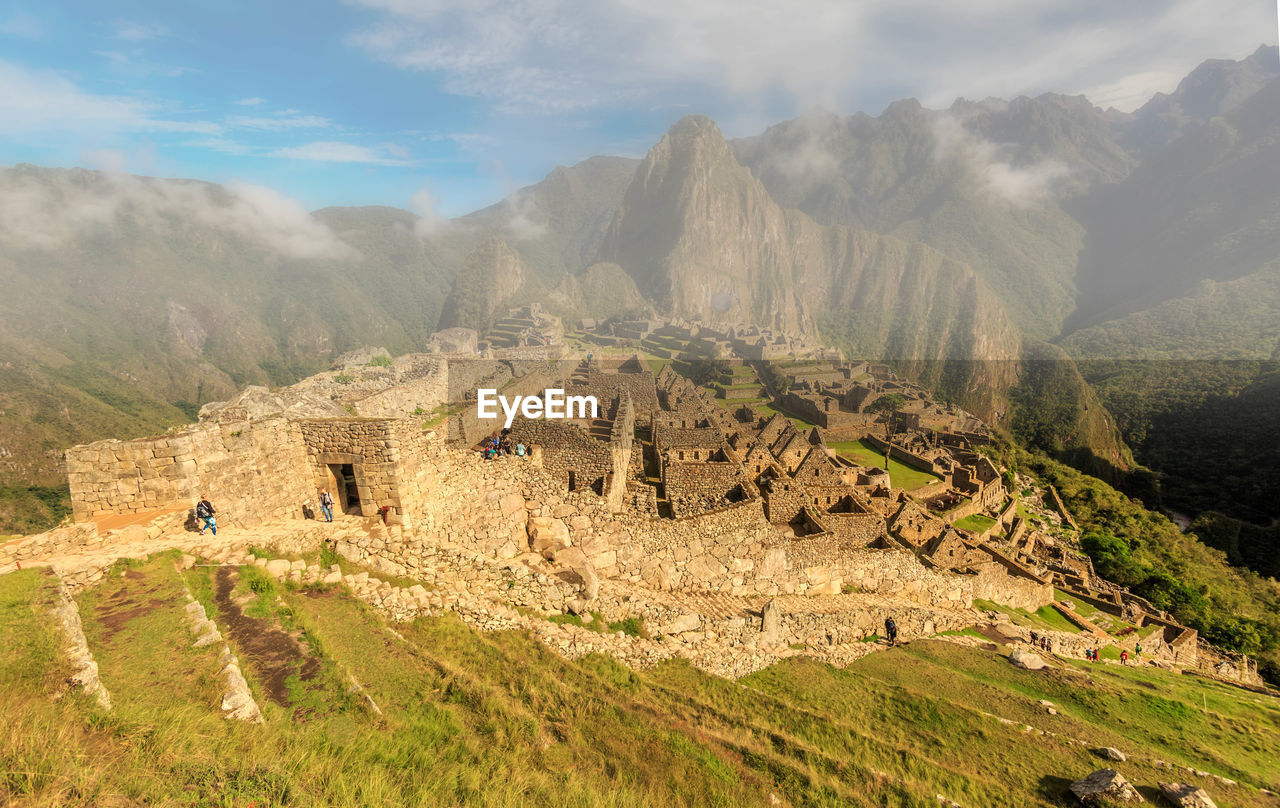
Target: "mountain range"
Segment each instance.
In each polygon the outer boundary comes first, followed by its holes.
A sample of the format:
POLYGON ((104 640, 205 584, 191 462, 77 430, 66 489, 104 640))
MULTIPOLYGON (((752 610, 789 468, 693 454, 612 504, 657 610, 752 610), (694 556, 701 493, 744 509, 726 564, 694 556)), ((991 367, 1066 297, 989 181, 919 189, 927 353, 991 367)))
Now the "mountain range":
POLYGON ((1247 361, 1252 369, 1201 395, 1233 395, 1256 383, 1280 358, 1280 67, 1275 47, 1263 47, 1243 61, 1211 60, 1133 113, 1100 109, 1081 96, 964 100, 934 111, 911 99, 892 103, 879 117, 812 112, 751 137, 729 140, 704 116, 681 119, 642 159, 597 156, 554 172, 494 206, 445 222, 386 207, 330 208, 311 212, 266 189, 19 165, 0 172, 0 418, 0 483, 57 483, 61 448, 75 442, 152 432, 191 419, 196 408, 250 383, 285 384, 326 367, 337 354, 368 343, 402 353, 421 347, 435 328, 459 325, 483 329, 509 302, 534 300, 570 316, 671 315, 711 322, 751 322, 815 336, 853 355, 885 359, 1001 427, 1039 446, 1123 475, 1132 465, 1138 423, 1117 416, 1116 397, 1164 366, 1147 360, 1247 361), (1113 360, 1137 360, 1118 374, 1113 360))

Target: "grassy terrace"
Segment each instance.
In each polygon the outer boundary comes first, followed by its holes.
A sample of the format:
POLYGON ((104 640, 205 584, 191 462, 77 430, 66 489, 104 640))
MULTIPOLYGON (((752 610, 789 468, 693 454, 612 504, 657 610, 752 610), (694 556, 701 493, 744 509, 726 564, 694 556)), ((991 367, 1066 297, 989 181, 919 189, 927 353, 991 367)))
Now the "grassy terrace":
MULTIPOLYGON (((851 459, 864 466, 883 468, 885 455, 865 440, 832 442, 827 445, 841 456, 851 459)), ((889 470, 891 483, 894 487, 909 491, 917 489, 938 481, 939 477, 933 474, 915 469, 894 459, 889 460, 889 470)))
MULTIPOLYGON (((1034 672, 1015 669, 996 653, 927 640, 867 656, 844 670, 796 657, 736 682, 706 676, 680 661, 637 673, 601 656, 566 662, 523 633, 478 634, 451 617, 423 619, 388 630, 382 618, 338 588, 279 588, 250 609, 287 621, 324 662, 354 676, 384 712, 379 717, 345 694, 300 716, 269 708, 264 727, 235 724, 157 688, 138 688, 112 715, 101 715, 81 699, 49 699, 59 682, 48 628, 31 602, 48 596, 47 578, 29 571, 0 578, 0 701, 6 720, 0 735, 0 802, 24 805, 359 806, 705 806, 930 806, 940 793, 963 806, 1067 806, 1066 784, 1104 764, 1085 748, 1022 729, 1024 724, 1128 751, 1124 774, 1146 792, 1168 775, 1151 764, 1157 758, 1231 777, 1243 785, 1206 784, 1223 807, 1268 805, 1254 788, 1280 785, 1280 708, 1275 701, 1190 677, 1100 665, 1034 672), (1037 700, 1053 700, 1060 714, 1047 716, 1037 700)), ((144 643, 152 634, 137 617, 130 643, 144 643)), ((160 568, 145 571, 152 586, 168 586, 160 568)), ((161 644, 173 628, 155 625, 153 638, 161 644)), ((142 585, 130 578, 102 596, 142 585)))
POLYGON ((958 520, 953 523, 955 527, 981 534, 997 522, 995 519, 984 514, 974 514, 958 520))
POLYGON ((1042 606, 1034 612, 1029 612, 1023 609, 1017 609, 998 604, 991 601, 980 599, 974 599, 974 608, 986 611, 994 611, 1008 615, 1014 624, 1027 627, 1076 633, 1081 630, 1068 620, 1064 615, 1051 605, 1042 606))

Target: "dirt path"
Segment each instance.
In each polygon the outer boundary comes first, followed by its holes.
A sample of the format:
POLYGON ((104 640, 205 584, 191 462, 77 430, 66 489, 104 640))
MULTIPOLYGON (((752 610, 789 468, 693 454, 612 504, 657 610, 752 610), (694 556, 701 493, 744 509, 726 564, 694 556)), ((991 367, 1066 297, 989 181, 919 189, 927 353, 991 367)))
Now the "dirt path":
POLYGON ((232 596, 239 574, 231 567, 223 566, 218 569, 215 578, 215 601, 219 611, 218 625, 234 639, 242 661, 246 663, 259 678, 270 700, 283 707, 293 707, 288 679, 296 675, 303 684, 313 680, 320 670, 320 661, 309 654, 295 638, 283 630, 273 621, 247 616, 232 596))

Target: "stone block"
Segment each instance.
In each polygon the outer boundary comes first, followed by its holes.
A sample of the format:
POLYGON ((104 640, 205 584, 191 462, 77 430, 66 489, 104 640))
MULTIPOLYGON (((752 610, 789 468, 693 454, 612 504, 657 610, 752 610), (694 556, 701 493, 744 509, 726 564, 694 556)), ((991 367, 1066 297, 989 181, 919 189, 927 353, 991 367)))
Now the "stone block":
POLYGON ((552 556, 557 549, 566 548, 571 545, 568 527, 559 519, 551 517, 530 517, 525 525, 531 549, 542 554, 546 557, 552 556))

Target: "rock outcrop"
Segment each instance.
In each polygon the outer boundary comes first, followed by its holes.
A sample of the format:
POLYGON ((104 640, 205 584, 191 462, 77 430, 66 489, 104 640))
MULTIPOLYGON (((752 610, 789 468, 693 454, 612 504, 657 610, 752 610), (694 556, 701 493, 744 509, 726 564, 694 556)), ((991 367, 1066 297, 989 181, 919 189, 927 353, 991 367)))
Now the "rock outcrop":
POLYGON ((1108 801, 1145 803, 1146 801, 1136 789, 1115 769, 1103 769, 1094 772, 1082 779, 1071 783, 1070 791, 1085 805, 1097 805, 1104 804, 1108 801))

